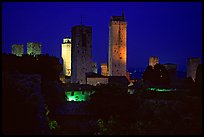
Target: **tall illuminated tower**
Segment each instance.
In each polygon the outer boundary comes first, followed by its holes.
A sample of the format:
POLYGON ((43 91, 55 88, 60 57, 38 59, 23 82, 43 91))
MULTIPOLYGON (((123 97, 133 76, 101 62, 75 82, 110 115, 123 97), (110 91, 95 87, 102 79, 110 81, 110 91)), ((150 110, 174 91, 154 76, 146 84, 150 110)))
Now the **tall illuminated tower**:
POLYGON ((109 27, 109 51, 108 68, 109 76, 126 76, 126 61, 127 57, 126 40, 127 23, 125 20, 124 13, 122 13, 122 16, 111 16, 109 27))
POLYGON ((67 37, 68 38, 64 38, 63 41, 62 45, 62 49, 61 52, 62 50, 62 54, 61 57, 62 55, 63 65, 63 74, 67 76, 71 76, 71 38, 67 37))
POLYGON ((27 54, 32 55, 36 56, 34 55, 40 55, 41 53, 41 44, 37 42, 30 42, 28 43, 27 44, 27 54))
POLYGON ((23 45, 24 44, 13 44, 12 47, 12 54, 16 55, 17 56, 22 56, 24 52, 23 45))
POLYGON ((78 25, 80 26, 76 26, 72 27, 72 44, 71 53, 72 51, 71 58, 71 82, 74 83, 86 84, 86 73, 92 72, 92 27, 90 26, 78 25))

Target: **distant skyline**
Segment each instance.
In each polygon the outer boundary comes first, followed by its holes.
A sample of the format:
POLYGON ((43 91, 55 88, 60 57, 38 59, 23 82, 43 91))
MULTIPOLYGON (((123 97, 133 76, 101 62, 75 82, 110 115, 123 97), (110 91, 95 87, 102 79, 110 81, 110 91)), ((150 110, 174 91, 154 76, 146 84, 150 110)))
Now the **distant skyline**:
POLYGON ((127 68, 133 67, 136 68, 146 68, 150 56, 158 56, 160 64, 169 63, 173 63, 178 65, 178 70, 186 70, 187 60, 188 57, 198 57, 202 60, 202 2, 2 2, 2 52, 11 53, 11 46, 14 44, 23 44, 25 49, 28 42, 40 42, 42 46, 42 53, 56 56, 61 59, 61 48, 64 37, 71 37, 71 30, 73 26, 80 25, 82 15, 82 24, 88 26, 92 26, 92 61, 99 63, 108 62, 109 22, 111 16, 121 16, 123 10, 127 24, 127 68))

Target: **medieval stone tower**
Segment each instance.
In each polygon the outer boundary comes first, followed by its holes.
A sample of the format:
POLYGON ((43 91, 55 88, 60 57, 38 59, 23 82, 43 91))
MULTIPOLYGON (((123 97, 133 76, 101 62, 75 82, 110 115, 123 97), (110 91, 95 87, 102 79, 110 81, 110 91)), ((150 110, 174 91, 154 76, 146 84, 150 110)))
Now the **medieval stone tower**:
POLYGON ((72 36, 71 59, 71 82, 74 83, 86 84, 86 73, 92 72, 92 27, 90 26, 79 25, 81 26, 76 26, 72 27, 72 36))
POLYGON ((111 16, 109 27, 109 43, 108 68, 109 76, 126 76, 126 66, 127 54, 126 41, 127 35, 126 37, 127 29, 127 23, 125 20, 124 13, 122 13, 122 16, 111 16))
POLYGON ((62 53, 61 57, 62 55, 63 65, 63 74, 67 76, 71 76, 71 38, 67 37, 63 39, 62 48, 62 53))

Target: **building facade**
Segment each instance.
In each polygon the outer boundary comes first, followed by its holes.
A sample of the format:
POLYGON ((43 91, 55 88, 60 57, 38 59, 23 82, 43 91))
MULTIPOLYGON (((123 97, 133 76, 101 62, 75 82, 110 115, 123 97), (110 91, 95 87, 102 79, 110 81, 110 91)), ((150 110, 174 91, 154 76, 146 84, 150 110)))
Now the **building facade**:
POLYGON ((92 76, 94 77, 87 77, 87 84, 94 86, 96 86, 102 84, 108 84, 108 77, 106 76, 94 76, 96 77, 92 76))
POLYGON ((71 58, 71 82, 74 83, 86 84, 86 73, 91 72, 92 72, 92 28, 93 27, 89 26, 79 25, 81 26, 76 26, 72 27, 72 44, 71 53, 72 51, 71 58))
POLYGON ((24 54, 24 50, 23 46, 24 48, 23 44, 13 44, 12 47, 12 54, 16 55, 17 56, 22 56, 24 54))
POLYGON ((152 66, 154 68, 155 65, 159 63, 159 58, 155 56, 151 56, 149 59, 149 66, 152 66))
POLYGON ((27 54, 32 55, 36 56, 34 55, 40 55, 41 53, 41 44, 37 42, 30 42, 28 43, 27 44, 27 54))
POLYGON ((61 57, 62 55, 63 69, 63 74, 66 76, 71 76, 71 38, 67 37, 68 38, 64 38, 63 41, 62 45, 62 49, 61 52, 62 50, 62 54, 61 57))
POLYGON ((188 58, 187 61, 187 78, 190 77, 194 80, 192 81, 195 81, 196 73, 197 68, 200 63, 200 59, 198 58, 188 58))
POLYGON ((108 76, 108 70, 107 63, 101 63, 101 75, 106 76, 108 76))
POLYGON ((124 13, 122 13, 122 16, 111 16, 109 27, 109 45, 108 62, 108 68, 109 76, 126 76, 126 61, 127 55, 126 50, 127 52, 126 45, 127 23, 125 20, 124 13))

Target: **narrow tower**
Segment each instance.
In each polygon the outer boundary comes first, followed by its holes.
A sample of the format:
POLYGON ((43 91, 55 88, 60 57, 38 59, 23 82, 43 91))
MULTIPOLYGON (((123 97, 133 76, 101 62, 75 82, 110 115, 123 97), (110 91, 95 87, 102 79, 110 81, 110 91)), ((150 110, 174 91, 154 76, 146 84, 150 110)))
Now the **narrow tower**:
POLYGON ((71 76, 71 38, 68 37, 63 39, 62 48, 62 53, 61 57, 62 55, 63 65, 63 74, 67 76, 71 76))
POLYGON ((72 51, 71 60, 71 82, 74 83, 86 84, 86 73, 92 72, 92 28, 93 27, 89 26, 79 25, 81 26, 76 26, 72 27, 72 44, 71 53, 72 51))
POLYGON ((108 68, 109 76, 126 76, 126 62, 127 58, 126 39, 127 22, 125 20, 124 13, 122 13, 122 16, 111 16, 109 27, 109 51, 108 68))

